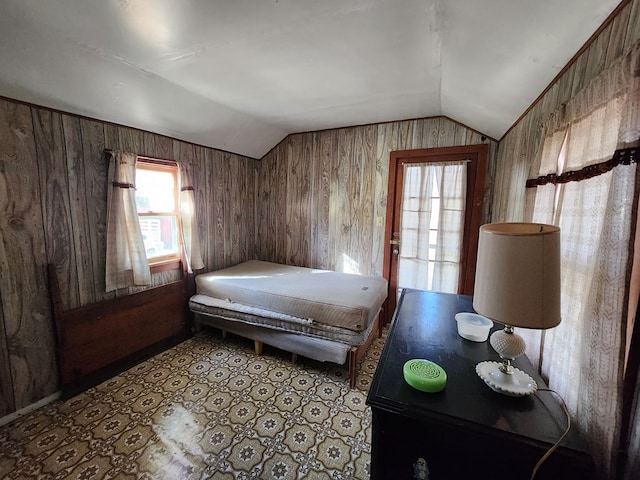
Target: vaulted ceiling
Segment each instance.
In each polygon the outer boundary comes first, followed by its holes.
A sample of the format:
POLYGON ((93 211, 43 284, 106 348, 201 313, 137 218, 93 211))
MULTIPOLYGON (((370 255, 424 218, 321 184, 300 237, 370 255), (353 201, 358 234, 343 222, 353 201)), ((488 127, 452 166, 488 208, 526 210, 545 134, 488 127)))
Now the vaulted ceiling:
POLYGON ((430 116, 445 115, 498 140, 545 88, 616 7, 619 0, 105 0, 1 0, 0 5, 0 95, 106 121, 123 124, 259 159, 289 133, 430 116))

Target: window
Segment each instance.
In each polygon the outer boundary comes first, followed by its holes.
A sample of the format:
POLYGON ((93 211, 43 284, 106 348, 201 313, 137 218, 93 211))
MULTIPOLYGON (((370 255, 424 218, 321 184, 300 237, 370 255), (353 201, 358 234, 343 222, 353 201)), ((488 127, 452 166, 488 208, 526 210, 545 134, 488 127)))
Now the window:
POLYGON ((398 288, 413 288, 454 293, 458 291, 465 217, 466 191, 467 181, 466 176, 467 160, 453 162, 405 163, 404 171, 403 197, 401 207, 401 247, 398 262, 398 288))
POLYGON ((150 265, 154 265, 181 258, 179 205, 178 168, 177 164, 169 162, 162 162, 139 157, 136 166, 136 206, 146 254, 150 265))

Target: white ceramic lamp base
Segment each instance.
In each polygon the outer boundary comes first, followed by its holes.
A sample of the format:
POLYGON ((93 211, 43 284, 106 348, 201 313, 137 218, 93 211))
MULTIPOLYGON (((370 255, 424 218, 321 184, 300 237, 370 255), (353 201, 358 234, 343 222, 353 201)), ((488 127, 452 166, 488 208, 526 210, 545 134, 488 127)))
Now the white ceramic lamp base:
POLYGON ((537 384, 533 378, 526 373, 516 368, 512 367, 512 373, 504 373, 501 368, 503 364, 499 362, 491 361, 485 361, 477 364, 476 368, 476 372, 481 379, 491 388, 497 392, 511 396, 524 396, 529 395, 537 391, 537 384))

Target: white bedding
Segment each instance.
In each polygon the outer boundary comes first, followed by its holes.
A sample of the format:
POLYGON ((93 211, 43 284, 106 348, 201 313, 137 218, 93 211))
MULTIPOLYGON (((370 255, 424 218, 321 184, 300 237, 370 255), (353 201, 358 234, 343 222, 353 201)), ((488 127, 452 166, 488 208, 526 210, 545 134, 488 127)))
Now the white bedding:
POLYGON ((215 303, 222 301, 217 307, 250 313, 253 308, 292 317, 294 323, 317 322, 354 331, 364 331, 375 318, 387 295, 387 281, 381 277, 356 275, 330 271, 283 265, 274 263, 252 260, 224 269, 198 275, 195 280, 200 304, 207 300, 201 296, 211 297, 215 303))

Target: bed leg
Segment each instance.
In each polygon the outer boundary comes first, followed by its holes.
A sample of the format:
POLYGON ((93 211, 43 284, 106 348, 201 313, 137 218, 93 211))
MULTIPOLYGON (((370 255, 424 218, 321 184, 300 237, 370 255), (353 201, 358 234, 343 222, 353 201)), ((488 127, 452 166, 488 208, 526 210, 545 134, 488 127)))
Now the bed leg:
POLYGON ((222 339, 226 339, 227 337, 227 331, 225 330, 221 330, 222 339))
POLYGON ((357 370, 357 365, 358 361, 357 354, 358 350, 356 347, 352 347, 349 351, 348 359, 349 379, 349 387, 354 388, 356 384, 357 370))
POLYGON ((202 324, 199 319, 199 314, 195 314, 193 320, 193 327, 194 333, 198 333, 202 331, 202 324))
POLYGON ((256 355, 261 355, 263 351, 263 343, 257 340, 254 340, 254 347, 256 355))
POLYGON ((297 361, 297 353, 292 353, 292 363, 296 363, 297 361))

